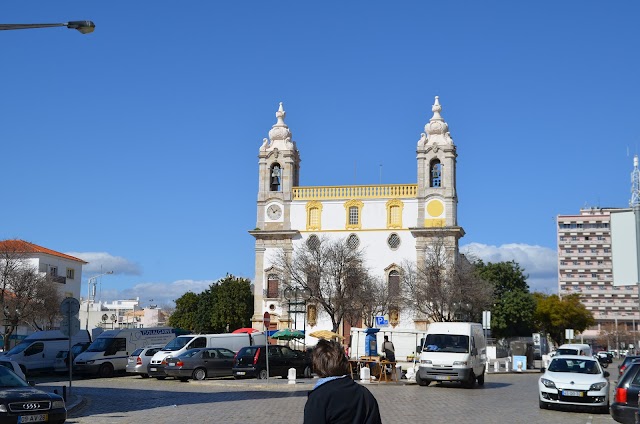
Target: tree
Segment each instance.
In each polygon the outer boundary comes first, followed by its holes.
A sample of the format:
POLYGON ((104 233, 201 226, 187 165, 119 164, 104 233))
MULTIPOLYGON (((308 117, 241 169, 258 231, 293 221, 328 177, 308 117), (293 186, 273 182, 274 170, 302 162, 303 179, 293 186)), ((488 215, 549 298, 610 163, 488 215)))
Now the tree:
POLYGON ((528 277, 524 274, 524 270, 514 261, 501 262, 485 264, 482 260, 476 260, 475 265, 479 276, 493 285, 493 305, 491 309, 491 323, 492 335, 498 338, 505 338, 517 336, 530 336, 533 331, 533 324, 536 305, 534 299, 529 291, 529 287, 526 281, 528 277))
POLYGON ((596 324, 592 314, 581 302, 578 294, 567 295, 561 298, 557 295, 546 295, 542 293, 533 293, 536 300, 536 308, 534 317, 535 323, 540 330, 546 331, 555 343, 560 344, 565 340, 565 329, 573 329, 577 332, 581 332, 590 326, 596 324))
POLYGON ((417 264, 406 260, 402 265, 403 287, 402 293, 404 305, 408 308, 414 309, 434 322, 469 320, 478 321, 482 312, 491 302, 492 286, 477 276, 475 266, 463 255, 456 255, 452 248, 447 245, 444 233, 435 236, 433 242, 429 247, 423 263, 417 264))
POLYGON ((0 254, 0 309, 4 322, 4 349, 8 350, 10 346, 10 337, 19 325, 27 325, 37 330, 50 326, 59 318, 59 307, 62 297, 52 279, 40 272, 32 266, 18 244, 5 243, 0 254))
POLYGON ((210 312, 210 324, 214 332, 223 332, 239 328, 251 326, 251 319, 254 309, 253 297, 250 280, 243 278, 238 278, 228 274, 224 279, 219 280, 213 290, 214 302, 215 306, 210 312))
POLYGON ((249 279, 239 278, 229 274, 224 278, 214 283, 206 290, 199 294, 188 292, 175 301, 177 306, 168 321, 169 325, 191 331, 207 333, 220 333, 237 328, 250 326, 253 313, 253 297, 249 279))
POLYGON ((169 317, 168 324, 172 327, 180 328, 186 330, 195 331, 195 319, 199 296, 192 292, 187 292, 179 298, 175 300, 176 306, 173 314, 169 317))
POLYGON ((305 289, 309 289, 311 294, 309 301, 318 304, 330 318, 332 323, 332 331, 336 332, 345 318, 354 324, 364 311, 370 311, 369 301, 373 285, 373 281, 364 265, 364 254, 362 249, 350 247, 345 239, 333 239, 312 237, 299 247, 294 250, 291 256, 284 250, 278 251, 274 263, 282 271, 282 277, 292 285, 305 289))

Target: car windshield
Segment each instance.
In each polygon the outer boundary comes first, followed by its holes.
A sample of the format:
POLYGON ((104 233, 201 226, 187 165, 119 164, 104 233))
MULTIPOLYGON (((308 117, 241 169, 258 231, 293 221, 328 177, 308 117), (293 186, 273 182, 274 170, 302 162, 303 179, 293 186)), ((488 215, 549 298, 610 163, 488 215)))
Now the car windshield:
POLYGON ((595 360, 586 359, 554 358, 549 365, 548 371, 552 372, 567 373, 596 374, 600 374, 600 370, 595 360))
POLYGON ((428 334, 425 343, 425 351, 430 352, 444 352, 465 353, 469 353, 469 337, 465 335, 437 334, 428 334))
POLYGON ((0 367, 0 387, 29 387, 29 385, 17 375, 8 369, 4 367, 0 367))
POLYGON ((163 349, 163 350, 168 351, 174 351, 179 350, 185 346, 187 344, 194 338, 192 337, 177 337, 177 338, 168 343, 163 349))
POLYGON ((11 349, 5 354, 8 355, 14 355, 20 353, 25 350, 29 345, 30 347, 31 342, 22 342, 11 349))
POLYGON ((558 349, 557 354, 560 355, 578 355, 579 353, 577 349, 569 348, 560 348, 562 349, 558 349))
POLYGON ((104 338, 99 338, 94 341, 87 349, 88 352, 103 352, 107 350, 114 342, 116 339, 108 337, 102 337, 104 338))
POLYGON ((137 349, 133 352, 132 353, 130 356, 139 356, 140 354, 143 350, 144 349, 140 348, 138 349, 137 349))

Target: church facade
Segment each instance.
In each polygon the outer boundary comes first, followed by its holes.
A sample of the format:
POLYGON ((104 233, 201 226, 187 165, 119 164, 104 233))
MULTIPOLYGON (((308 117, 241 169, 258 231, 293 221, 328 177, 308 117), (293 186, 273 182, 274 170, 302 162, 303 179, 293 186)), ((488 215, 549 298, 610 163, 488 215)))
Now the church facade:
MULTIPOLYGON (((330 321, 314 302, 304 302, 301 310, 297 300, 291 314, 291 291, 286 292, 288 282, 277 267, 275 259, 280 250, 291 254, 298 247, 316 237, 346 239, 349 246, 363 248, 366 253, 366 266, 372 274, 391 284, 400 284, 400 265, 406 260, 422 263, 435 236, 444 241, 449 251, 457 256, 459 239, 464 236, 464 231, 457 222, 456 162, 457 152, 447 124, 441 115, 442 108, 436 96, 432 109, 433 114, 417 143, 416 156, 417 175, 416 182, 404 184, 324 186, 300 186, 300 152, 285 121, 286 113, 281 102, 276 115, 277 120, 259 149, 259 175, 256 228, 249 232, 255 239, 254 315, 252 320, 254 328, 263 329, 263 313, 269 312, 271 321, 270 329, 295 328, 309 332, 331 328, 330 321)), ((426 321, 410 311, 390 311, 389 324, 395 328, 426 329, 426 321)))

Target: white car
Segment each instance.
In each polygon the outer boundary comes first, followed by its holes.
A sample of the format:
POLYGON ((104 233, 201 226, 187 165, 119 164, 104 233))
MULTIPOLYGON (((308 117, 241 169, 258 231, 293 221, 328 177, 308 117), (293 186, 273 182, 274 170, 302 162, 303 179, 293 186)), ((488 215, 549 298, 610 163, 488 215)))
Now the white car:
POLYGON ((609 373, 603 370, 596 358, 572 355, 555 355, 538 383, 539 389, 539 407, 545 409, 551 406, 571 406, 588 407, 603 413, 609 413, 609 395, 610 387, 608 379, 609 373))
POLYGON ((6 358, 0 358, 0 366, 4 366, 12 371, 25 381, 27 381, 26 377, 24 373, 17 362, 14 361, 6 358))

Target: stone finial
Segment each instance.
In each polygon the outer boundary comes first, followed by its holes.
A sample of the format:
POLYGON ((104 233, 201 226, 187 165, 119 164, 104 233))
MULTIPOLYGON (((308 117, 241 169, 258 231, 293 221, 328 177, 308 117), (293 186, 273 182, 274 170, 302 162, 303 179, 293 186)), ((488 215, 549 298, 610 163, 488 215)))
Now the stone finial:
POLYGON ((428 124, 425 125, 425 131, 429 137, 436 135, 442 135, 448 138, 448 126, 442 117, 440 113, 442 108, 439 102, 439 97, 435 96, 435 101, 432 107, 433 116, 430 120, 428 124))
POLYGON ((286 113, 284 110, 282 101, 280 102, 278 111, 276 113, 277 123, 273 125, 272 129, 269 132, 269 137, 271 141, 271 146, 276 141, 284 141, 291 138, 291 133, 288 127, 284 121, 285 116, 286 118, 286 113))

